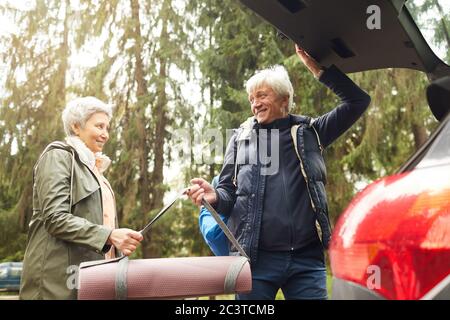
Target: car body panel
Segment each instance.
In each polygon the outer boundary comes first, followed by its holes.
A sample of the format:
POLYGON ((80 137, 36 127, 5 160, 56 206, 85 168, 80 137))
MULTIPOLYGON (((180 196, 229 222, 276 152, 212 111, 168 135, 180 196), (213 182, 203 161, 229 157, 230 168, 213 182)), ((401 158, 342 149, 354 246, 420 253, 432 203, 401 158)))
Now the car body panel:
POLYGON ((370 289, 365 286, 360 285, 352 281, 348 281, 333 277, 332 282, 332 300, 353 300, 357 299, 362 300, 386 300, 375 291, 370 289))
POLYGON ((352 281, 364 286, 372 274, 368 268, 373 265, 380 269, 381 287, 373 289, 383 297, 391 299, 419 299, 450 274, 450 164, 443 166, 423 168, 381 179, 373 183, 356 196, 341 216, 335 228, 330 248, 330 257, 333 274, 336 278, 352 281))

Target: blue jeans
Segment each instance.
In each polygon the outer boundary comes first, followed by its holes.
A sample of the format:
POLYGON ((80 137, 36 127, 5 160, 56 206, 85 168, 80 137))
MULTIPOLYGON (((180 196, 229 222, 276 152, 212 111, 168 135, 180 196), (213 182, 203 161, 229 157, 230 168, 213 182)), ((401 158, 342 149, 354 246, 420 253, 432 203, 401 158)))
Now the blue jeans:
POLYGON ((251 266, 252 276, 252 291, 248 294, 243 294, 237 295, 237 300, 274 300, 280 287, 286 299, 327 299, 326 278, 326 269, 323 250, 320 243, 295 251, 274 251, 276 252, 259 250, 257 260, 255 264, 251 266))

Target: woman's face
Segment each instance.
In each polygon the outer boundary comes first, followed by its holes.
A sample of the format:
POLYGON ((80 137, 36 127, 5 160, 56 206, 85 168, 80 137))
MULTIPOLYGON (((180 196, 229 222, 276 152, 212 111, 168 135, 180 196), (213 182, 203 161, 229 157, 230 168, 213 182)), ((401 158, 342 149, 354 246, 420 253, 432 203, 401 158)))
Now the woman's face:
POLYGON ((86 145, 93 153, 101 152, 105 144, 109 138, 109 120, 107 114, 101 112, 93 113, 82 128, 79 124, 74 125, 73 129, 76 134, 86 145))

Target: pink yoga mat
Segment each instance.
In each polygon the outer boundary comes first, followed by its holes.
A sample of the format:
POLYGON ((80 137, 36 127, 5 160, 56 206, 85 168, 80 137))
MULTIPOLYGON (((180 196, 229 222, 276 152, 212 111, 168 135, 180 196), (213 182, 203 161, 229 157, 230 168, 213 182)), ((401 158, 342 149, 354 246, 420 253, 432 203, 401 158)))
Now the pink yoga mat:
MULTIPOLYGON (((199 257, 144 259, 130 260, 128 262, 126 277, 126 295, 128 299, 175 299, 224 294, 224 288, 225 278, 230 275, 231 266, 236 264, 238 258, 241 262, 243 257, 231 256, 221 257, 199 257)), ((105 299, 111 300, 116 298, 116 275, 119 263, 115 261, 110 262, 102 261, 87 262, 80 265, 79 276, 78 299, 89 300, 105 299)), ((251 270, 248 261, 244 261, 243 267, 238 269, 235 285, 229 293, 246 293, 252 290, 251 270)))

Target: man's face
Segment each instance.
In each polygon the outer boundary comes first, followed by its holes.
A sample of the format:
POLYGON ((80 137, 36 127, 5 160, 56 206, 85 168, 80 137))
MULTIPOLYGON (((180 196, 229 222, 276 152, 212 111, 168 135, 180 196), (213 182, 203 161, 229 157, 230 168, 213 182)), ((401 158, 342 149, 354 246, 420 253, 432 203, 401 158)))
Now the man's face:
POLYGON ((287 108, 289 100, 288 96, 278 96, 274 90, 270 86, 264 85, 254 90, 248 97, 251 106, 251 110, 257 121, 261 124, 267 124, 277 119, 286 117, 288 113, 287 112, 287 108))

